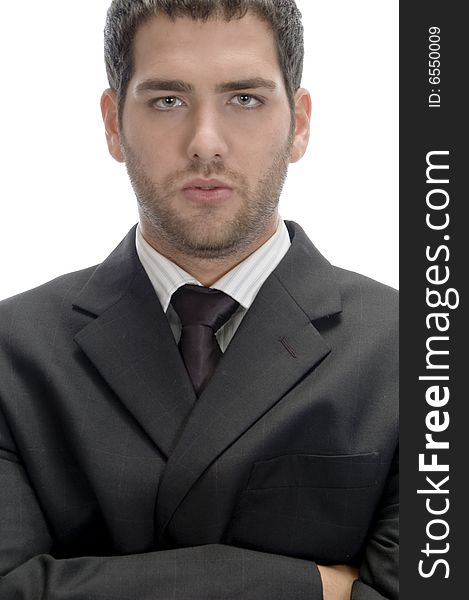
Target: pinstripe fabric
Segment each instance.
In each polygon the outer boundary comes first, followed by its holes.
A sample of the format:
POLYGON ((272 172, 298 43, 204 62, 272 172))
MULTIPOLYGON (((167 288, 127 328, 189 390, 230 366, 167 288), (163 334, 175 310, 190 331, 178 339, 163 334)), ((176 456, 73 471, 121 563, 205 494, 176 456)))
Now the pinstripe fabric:
MULTIPOLYGON (((234 298, 241 305, 228 322, 217 332, 217 340, 223 353, 224 352, 263 284, 285 255, 291 244, 287 228, 283 220, 279 219, 278 227, 274 235, 256 251, 217 281, 211 287, 220 290, 234 298)), ((180 287, 186 284, 203 285, 188 273, 158 252, 145 241, 139 227, 137 227, 136 238, 136 247, 139 258, 152 284, 169 321, 172 331, 178 343, 181 333, 181 328, 179 318, 170 303, 171 296, 180 287)))
POLYGON ((135 227, 101 265, 57 278, 50 283, 0 303, 0 600, 209 600, 323 600, 321 581, 316 564, 360 564, 360 577, 351 593, 354 600, 398 599, 397 351, 397 296, 392 290, 356 274, 332 267, 316 250, 299 226, 287 223, 292 239, 291 248, 261 289, 202 398, 196 402, 164 313, 135 250, 135 227))

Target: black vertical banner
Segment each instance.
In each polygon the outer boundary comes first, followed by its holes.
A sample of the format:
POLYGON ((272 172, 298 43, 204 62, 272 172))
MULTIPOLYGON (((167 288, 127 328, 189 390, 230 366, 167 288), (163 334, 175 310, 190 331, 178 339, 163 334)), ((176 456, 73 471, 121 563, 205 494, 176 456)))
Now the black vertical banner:
POLYGON ((467 279, 469 271, 469 220, 466 216, 469 200, 465 178, 469 176, 467 142, 469 136, 468 69, 468 23, 462 12, 467 8, 464 2, 427 0, 423 2, 402 2, 400 8, 400 109, 401 321, 401 418, 401 600, 467 598, 469 498, 467 490, 469 479, 469 422, 467 418, 469 367, 469 353, 466 341, 469 331, 464 318, 468 316, 467 299, 467 279))

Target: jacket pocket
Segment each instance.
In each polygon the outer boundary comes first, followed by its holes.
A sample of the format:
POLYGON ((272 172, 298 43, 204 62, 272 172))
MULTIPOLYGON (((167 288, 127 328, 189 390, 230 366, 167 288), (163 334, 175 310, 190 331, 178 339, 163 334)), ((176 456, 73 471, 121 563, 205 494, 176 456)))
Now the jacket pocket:
POLYGON ((379 471, 379 453, 372 452, 352 455, 318 455, 306 454, 284 455, 254 463, 246 488, 239 497, 227 535, 227 543, 260 550, 310 559, 325 563, 347 562, 357 557, 362 550, 379 497, 378 475, 379 471))

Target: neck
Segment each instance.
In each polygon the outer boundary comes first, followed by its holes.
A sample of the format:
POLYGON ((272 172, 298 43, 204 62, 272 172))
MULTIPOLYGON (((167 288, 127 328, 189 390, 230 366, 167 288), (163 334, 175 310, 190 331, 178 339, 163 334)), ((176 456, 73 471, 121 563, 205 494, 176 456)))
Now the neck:
POLYGON ((177 265, 192 276, 204 286, 209 287, 253 253, 272 237, 276 230, 277 226, 277 214, 275 219, 257 239, 251 244, 242 248, 239 252, 218 258, 217 257, 203 258, 188 255, 168 245, 148 227, 146 223, 140 220, 140 228, 144 239, 158 252, 177 265))

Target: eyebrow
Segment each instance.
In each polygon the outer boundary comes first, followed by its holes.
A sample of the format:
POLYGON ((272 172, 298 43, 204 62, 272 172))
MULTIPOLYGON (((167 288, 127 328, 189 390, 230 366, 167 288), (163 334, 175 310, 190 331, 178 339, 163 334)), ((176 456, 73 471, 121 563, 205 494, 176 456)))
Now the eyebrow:
MULTIPOLYGON (((194 86, 182 80, 160 79, 149 79, 139 83, 134 90, 138 94, 148 91, 170 91, 184 93, 194 93, 194 86)), ((271 80, 258 77, 222 83, 215 86, 215 93, 222 93, 250 89, 265 88, 274 91, 278 88, 277 84, 271 80)))
POLYGON ((138 84, 135 89, 137 94, 147 91, 170 91, 186 93, 190 93, 194 91, 193 86, 181 80, 159 79, 148 79, 138 84))
POLYGON ((242 80, 228 82, 217 85, 215 89, 217 93, 221 93, 246 89, 266 88, 272 91, 276 90, 278 86, 274 81, 258 77, 251 78, 242 80))

